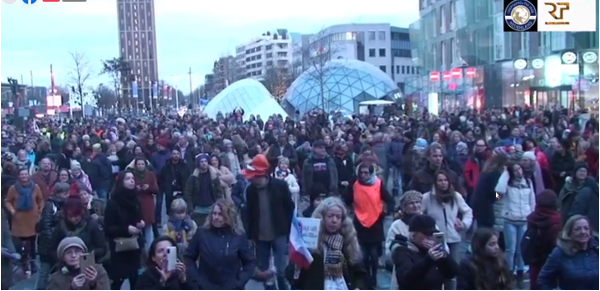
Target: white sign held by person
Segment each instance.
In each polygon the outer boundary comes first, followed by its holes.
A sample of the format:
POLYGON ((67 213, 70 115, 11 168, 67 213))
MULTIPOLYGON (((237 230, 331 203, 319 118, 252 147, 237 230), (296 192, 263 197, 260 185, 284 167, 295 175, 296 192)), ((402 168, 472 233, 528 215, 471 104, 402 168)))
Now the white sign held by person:
POLYGON ((298 217, 298 219, 302 227, 301 235, 306 247, 309 249, 316 249, 318 246, 318 238, 320 231, 321 219, 314 218, 310 218, 298 217))

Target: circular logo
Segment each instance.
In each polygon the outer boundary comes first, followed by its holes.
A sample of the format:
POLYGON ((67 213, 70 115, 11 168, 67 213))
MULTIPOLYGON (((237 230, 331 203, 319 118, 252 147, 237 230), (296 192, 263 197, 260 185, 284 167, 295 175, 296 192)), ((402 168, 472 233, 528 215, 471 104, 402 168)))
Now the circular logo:
POLYGON ((32 4, 36 3, 37 0, 24 0, 22 1, 26 4, 32 4))
POLYGON ((582 60, 586 63, 593 63, 597 61, 598 60, 598 56, 595 52, 591 52, 591 51, 589 52, 585 52, 582 57, 582 60))
POLYGON ((568 51, 564 53, 563 54, 561 57, 563 63, 566 64, 572 64, 576 62, 577 60, 577 55, 573 52, 568 51))
POLYGON ((544 60, 542 59, 534 59, 533 61, 532 59, 531 65, 533 69, 540 69, 544 67, 544 60))
POLYGON ((3 0, 4 3, 9 4, 13 4, 17 1, 15 0, 3 0))
POLYGON ((518 70, 521 70, 526 68, 528 63, 527 60, 523 59, 518 59, 514 61, 514 68, 518 70))
POLYGON ((537 13, 536 8, 532 3, 526 0, 514 0, 507 5, 504 14, 505 21, 508 26, 515 31, 523 32, 531 29, 536 22, 537 17, 537 13))

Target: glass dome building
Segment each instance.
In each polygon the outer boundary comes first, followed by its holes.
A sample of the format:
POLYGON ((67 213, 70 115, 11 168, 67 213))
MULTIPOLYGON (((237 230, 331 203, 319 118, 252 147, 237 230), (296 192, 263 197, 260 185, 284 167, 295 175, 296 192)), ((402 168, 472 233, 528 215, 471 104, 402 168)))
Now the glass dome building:
POLYGON ((297 110, 302 114, 315 108, 323 109, 327 112, 335 111, 352 112, 358 112, 359 103, 363 101, 380 99, 398 92, 398 87, 388 75, 376 67, 368 63, 356 60, 339 59, 329 61, 322 67, 312 67, 300 75, 292 84, 286 93, 286 100, 297 110))
POLYGON ((265 118, 274 114, 279 114, 286 118, 287 114, 275 99, 271 95, 268 91, 259 81, 252 79, 244 79, 234 83, 227 87, 211 100, 209 102, 203 110, 210 118, 215 118, 219 112, 225 114, 231 112, 236 108, 241 107, 244 111, 244 120, 249 119, 250 115, 260 115, 265 118))

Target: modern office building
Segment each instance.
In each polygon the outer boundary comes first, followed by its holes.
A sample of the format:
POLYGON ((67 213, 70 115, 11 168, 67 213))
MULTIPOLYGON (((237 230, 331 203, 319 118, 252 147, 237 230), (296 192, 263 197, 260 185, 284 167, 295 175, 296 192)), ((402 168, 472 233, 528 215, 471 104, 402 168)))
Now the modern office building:
POLYGON ((438 98, 440 106, 448 108, 459 107, 465 103, 475 107, 482 106, 494 107, 529 104, 533 105, 542 104, 572 106, 573 95, 580 97, 587 94, 597 95, 597 83, 589 82, 575 90, 572 89, 575 79, 582 80, 580 74, 589 75, 594 73, 583 73, 584 68, 597 72, 597 68, 583 62, 581 57, 591 49, 597 56, 598 44, 598 35, 593 33, 538 32, 507 33, 503 31, 504 19, 504 5, 502 1, 450 0, 420 0, 420 19, 410 26, 410 36, 413 47, 413 56, 418 66, 423 67, 423 74, 410 78, 407 85, 407 93, 413 95, 424 103, 433 98, 438 98), (579 68, 564 69, 561 57, 568 52, 573 52, 580 58, 575 58, 579 68), (517 60, 525 60, 524 67, 514 65, 517 60), (559 76, 547 76, 547 72, 560 72, 559 76))
POLYGON ((155 11, 154 0, 117 0, 118 10, 119 44, 120 49, 119 54, 122 58, 128 62, 131 68, 131 74, 128 76, 123 76, 122 85, 126 94, 130 94, 131 81, 135 79, 138 84, 140 98, 150 98, 152 83, 158 82, 158 69, 155 18, 155 11))
POLYGON ((286 70, 291 66, 293 59, 293 46, 291 36, 286 29, 278 29, 274 32, 269 31, 264 33, 260 36, 246 43, 236 47, 236 53, 237 79, 251 78, 259 80, 262 80, 270 68, 277 68, 282 70, 286 70))
POLYGON ((343 59, 356 60, 366 62, 378 68, 389 76, 403 92, 405 77, 418 75, 420 70, 413 62, 411 56, 411 42, 408 29, 397 27, 384 23, 378 24, 341 24, 328 27, 311 36, 307 44, 303 42, 303 65, 305 70, 318 65, 325 60, 343 59), (327 57, 323 58, 324 53, 327 57))

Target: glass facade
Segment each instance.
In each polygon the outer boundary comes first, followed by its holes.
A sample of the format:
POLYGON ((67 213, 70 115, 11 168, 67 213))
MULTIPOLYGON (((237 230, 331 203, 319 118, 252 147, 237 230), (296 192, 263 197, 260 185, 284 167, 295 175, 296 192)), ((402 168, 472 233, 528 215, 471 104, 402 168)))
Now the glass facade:
POLYGON ((239 107, 244 110, 244 120, 248 120, 251 115, 259 115, 264 118, 276 114, 281 114, 284 118, 288 116, 287 114, 275 99, 271 95, 268 91, 259 81, 252 79, 245 79, 236 82, 227 87, 211 100, 203 110, 210 118, 215 118, 219 112, 224 114, 232 112, 235 108, 239 107))
POLYGON ((388 75, 372 65, 358 60, 333 60, 321 67, 312 67, 305 72, 290 86, 285 97, 294 108, 303 114, 313 109, 321 109, 327 112, 336 111, 357 112, 359 103, 363 101, 380 99, 398 91, 398 87, 388 75))

